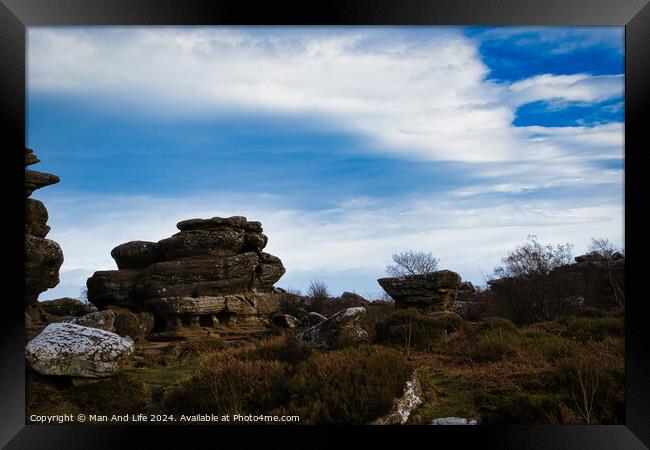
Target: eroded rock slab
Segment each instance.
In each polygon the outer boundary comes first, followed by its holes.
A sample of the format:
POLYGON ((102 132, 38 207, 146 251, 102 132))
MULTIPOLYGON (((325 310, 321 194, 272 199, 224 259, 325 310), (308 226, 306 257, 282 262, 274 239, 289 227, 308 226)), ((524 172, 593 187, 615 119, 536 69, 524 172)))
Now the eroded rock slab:
POLYGON ((312 327, 297 335, 298 338, 317 348, 330 349, 340 348, 346 346, 367 342, 369 333, 360 326, 360 320, 366 312, 365 307, 354 307, 342 310, 334 314, 326 320, 312 327))

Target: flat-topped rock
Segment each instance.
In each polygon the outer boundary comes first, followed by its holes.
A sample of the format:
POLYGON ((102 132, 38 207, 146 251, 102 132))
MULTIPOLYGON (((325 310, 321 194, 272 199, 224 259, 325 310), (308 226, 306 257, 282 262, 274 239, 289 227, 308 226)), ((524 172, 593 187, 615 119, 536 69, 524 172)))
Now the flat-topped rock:
MULTIPOLYGON (((234 216, 227 218, 215 217, 207 219, 202 219, 198 218, 185 220, 178 223, 177 228, 182 231, 185 231, 201 229, 203 230, 222 227, 226 226, 231 227, 244 229, 249 222, 247 221, 246 217, 240 216, 234 216)), ((260 228, 262 227, 259 221, 254 223, 260 224, 260 228)))
POLYGON ((461 278, 459 274, 448 270, 443 270, 424 274, 384 278, 377 280, 381 287, 395 300, 395 304, 397 308, 412 307, 434 311, 446 309, 450 303, 456 300, 461 283, 461 278))
POLYGON ((48 300, 40 302, 41 307, 49 314, 60 316, 73 316, 77 317, 92 313, 97 311, 97 309, 94 305, 82 302, 81 300, 74 298, 64 297, 58 299, 48 300))

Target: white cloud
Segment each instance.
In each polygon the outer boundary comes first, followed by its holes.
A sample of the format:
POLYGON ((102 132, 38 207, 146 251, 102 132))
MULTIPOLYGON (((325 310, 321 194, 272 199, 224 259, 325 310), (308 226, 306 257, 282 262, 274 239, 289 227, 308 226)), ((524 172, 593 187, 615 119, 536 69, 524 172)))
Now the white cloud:
MULTIPOLYGON (((481 59, 476 43, 457 30, 446 28, 415 35, 381 28, 342 28, 307 30, 284 29, 255 31, 239 28, 155 28, 55 29, 29 28, 29 90, 89 96, 97 99, 96 104, 108 104, 118 99, 122 108, 172 118, 182 115, 233 114, 266 114, 316 118, 323 127, 331 127, 365 136, 377 152, 429 161, 445 160, 473 162, 539 159, 539 145, 526 133, 512 126, 516 106, 537 100, 554 100, 590 102, 622 94, 622 76, 542 75, 507 86, 487 80, 488 68, 481 59)), ((552 154, 571 152, 571 148, 554 145, 552 154)))
POLYGON ((244 196, 227 193, 214 193, 178 198, 121 197, 95 196, 64 198, 54 195, 44 199, 50 212, 51 238, 60 243, 65 259, 61 272, 62 285, 41 294, 41 300, 78 293, 87 275, 96 270, 116 269, 109 252, 115 245, 132 240, 159 240, 176 232, 175 223, 186 218, 239 215, 262 221, 269 240, 267 251, 280 256, 288 272, 277 285, 305 290, 310 280, 319 278, 329 284, 335 294, 347 289, 359 292, 377 292, 376 279, 382 277, 393 253, 406 249, 431 251, 440 258, 442 267, 460 272, 464 279, 482 284, 482 273, 489 273, 506 251, 521 243, 528 234, 537 234, 542 242, 574 242, 577 252, 584 251, 591 236, 607 236, 614 242, 623 244, 623 213, 622 198, 549 200, 545 199, 528 199, 484 205, 480 198, 461 202, 445 195, 424 197, 389 203, 372 199, 350 200, 328 210, 307 211, 291 208, 280 198, 272 196, 244 196))

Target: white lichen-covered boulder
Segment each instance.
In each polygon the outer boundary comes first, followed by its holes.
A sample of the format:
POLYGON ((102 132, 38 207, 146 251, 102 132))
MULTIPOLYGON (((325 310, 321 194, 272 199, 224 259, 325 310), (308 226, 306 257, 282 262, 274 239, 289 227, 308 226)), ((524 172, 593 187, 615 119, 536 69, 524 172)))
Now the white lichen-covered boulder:
POLYGON ((51 323, 36 337, 29 341, 25 349, 25 355, 32 369, 43 375, 55 375, 94 378, 106 377, 114 374, 123 368, 134 351, 134 344, 132 339, 123 337, 111 332, 70 323, 51 323))
POLYGON ((442 418, 437 418, 432 420, 431 425, 477 425, 477 421, 475 419, 471 419, 456 417, 444 417, 442 418))
POLYGON ((360 326, 360 320, 366 312, 365 307, 352 307, 340 311, 334 314, 324 321, 315 325, 296 336, 296 337, 317 348, 328 349, 340 348, 345 346, 367 342, 369 333, 360 326))

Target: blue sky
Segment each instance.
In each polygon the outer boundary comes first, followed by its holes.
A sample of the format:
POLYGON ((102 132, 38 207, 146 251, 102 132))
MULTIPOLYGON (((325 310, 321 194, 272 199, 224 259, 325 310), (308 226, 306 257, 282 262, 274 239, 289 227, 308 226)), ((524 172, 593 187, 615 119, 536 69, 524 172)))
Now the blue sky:
POLYGON ((592 236, 604 236, 623 246, 623 112, 624 35, 622 28, 404 27, 320 27, 96 28, 29 28, 27 142, 42 161, 36 169, 58 174, 62 182, 33 196, 45 202, 50 214, 51 238, 61 243, 65 258, 59 286, 44 293, 41 299, 77 294, 93 271, 116 268, 109 252, 117 244, 131 240, 158 240, 173 234, 178 221, 192 217, 240 215, 262 221, 270 238, 268 250, 282 259, 288 271, 277 285, 305 290, 311 279, 326 281, 334 294, 347 290, 374 295, 381 290, 376 283, 394 252, 409 249, 430 251, 440 257, 442 267, 458 271, 462 277, 481 285, 502 256, 532 233, 548 243, 573 242, 579 254, 592 236))

